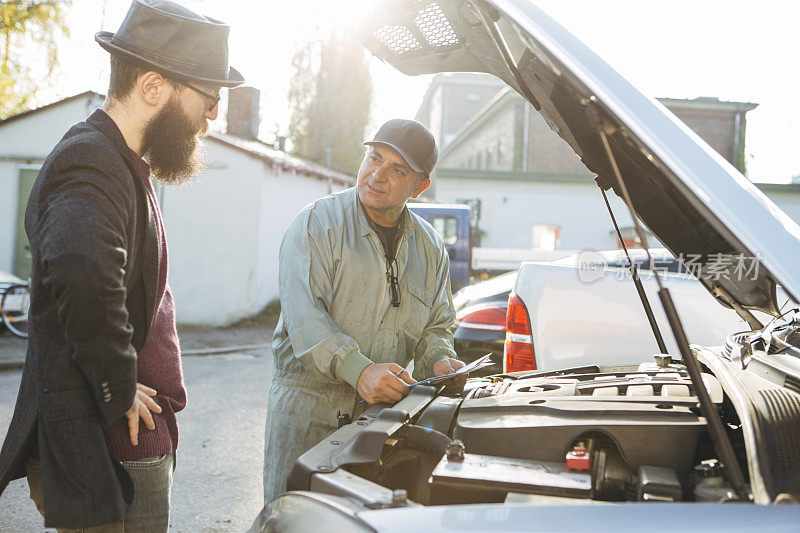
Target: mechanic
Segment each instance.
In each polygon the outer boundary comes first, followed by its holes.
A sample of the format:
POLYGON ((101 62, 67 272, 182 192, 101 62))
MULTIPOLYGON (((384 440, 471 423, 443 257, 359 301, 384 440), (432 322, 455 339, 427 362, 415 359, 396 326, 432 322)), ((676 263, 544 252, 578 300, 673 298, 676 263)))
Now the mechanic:
POLYGON ((169 502, 178 436, 176 414, 186 403, 173 301, 167 277, 168 253, 162 217, 150 176, 168 184, 182 183, 202 169, 199 137, 217 115, 218 89, 242 84, 243 77, 228 65, 227 39, 230 27, 166 0, 134 0, 117 33, 98 32, 94 39, 111 54, 110 86, 103 107, 69 130, 43 163, 29 200, 25 221, 32 256, 30 338, 16 409, 0 457, 0 492, 12 480, 27 475, 30 493, 48 528, 88 531, 168 531, 169 502))
MULTIPOLYGON (((393 119, 384 124, 367 146, 355 187, 318 199, 300 212, 285 234, 280 251, 280 290, 281 312, 273 340, 275 371, 269 392, 265 440, 264 491, 265 504, 285 491, 287 478, 297 458, 338 428, 336 419, 340 413, 355 419, 369 404, 397 402, 408 393, 408 385, 421 378, 451 373, 465 365, 455 357, 450 329, 455 317, 449 283, 449 258, 440 235, 425 221, 407 209, 407 200, 417 197, 429 187, 438 152, 434 138, 422 124, 411 120, 393 119), (413 378, 404 367, 413 359, 413 378)), ((463 375, 445 382, 450 390, 462 390, 467 377, 463 375)))

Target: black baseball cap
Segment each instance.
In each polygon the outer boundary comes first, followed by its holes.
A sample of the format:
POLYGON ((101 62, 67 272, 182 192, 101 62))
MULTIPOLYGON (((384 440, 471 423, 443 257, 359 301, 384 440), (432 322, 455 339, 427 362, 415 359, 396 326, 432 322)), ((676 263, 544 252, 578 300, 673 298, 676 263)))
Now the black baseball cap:
POLYGON ((438 149, 434 138, 430 131, 422 124, 414 120, 400 119, 392 119, 382 125, 372 140, 364 143, 366 145, 382 144, 390 147, 397 151, 413 171, 424 174, 429 178, 438 160, 438 149))

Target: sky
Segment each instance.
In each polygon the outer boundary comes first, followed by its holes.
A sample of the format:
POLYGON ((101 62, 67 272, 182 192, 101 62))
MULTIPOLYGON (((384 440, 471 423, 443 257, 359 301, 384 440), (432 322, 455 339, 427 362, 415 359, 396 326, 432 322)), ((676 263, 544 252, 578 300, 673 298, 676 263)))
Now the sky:
MULTIPOLYGON (((800 3, 775 0, 667 0, 541 0, 536 3, 648 96, 676 98, 716 97, 727 100, 758 103, 758 107, 747 114, 746 162, 750 179, 761 182, 787 182, 800 172, 800 151, 797 147, 800 130, 800 74, 794 54, 798 53, 797 22, 800 18, 800 3)), ((248 84, 261 90, 262 139, 270 141, 276 130, 285 134, 288 124, 287 96, 293 51, 305 41, 334 27, 344 28, 369 8, 370 0, 292 0, 284 3, 271 0, 178 0, 191 9, 230 24, 230 63, 244 74, 248 84)), ((108 56, 94 41, 94 33, 101 30, 116 31, 130 5, 130 0, 74 0, 67 17, 71 35, 59 40, 60 65, 40 94, 40 105, 91 89, 104 94, 108 83, 108 56)), ((388 118, 401 117, 413 118, 432 76, 407 77, 372 56, 370 62, 374 90, 369 135, 388 118)))

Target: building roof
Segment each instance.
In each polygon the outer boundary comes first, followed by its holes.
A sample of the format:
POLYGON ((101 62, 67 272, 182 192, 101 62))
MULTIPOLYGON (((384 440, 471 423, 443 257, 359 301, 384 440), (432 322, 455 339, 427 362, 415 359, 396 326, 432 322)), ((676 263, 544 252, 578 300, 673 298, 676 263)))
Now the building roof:
POLYGON ((772 183, 758 182, 753 184, 764 192, 777 192, 796 193, 800 194, 800 183, 772 183))
POLYGON ((464 141, 488 119, 494 116, 494 111, 503 104, 509 100, 516 101, 524 101, 523 97, 508 86, 504 87, 491 99, 471 118, 456 133, 452 141, 446 146, 442 150, 439 157, 441 161, 460 144, 464 141))
POLYGON ((97 98, 104 99, 105 97, 93 91, 87 91, 62 99, 40 107, 19 113, 6 118, 7 119, 0 120, 0 126, 4 126, 8 123, 16 121, 20 119, 26 118, 34 114, 77 100, 84 98, 97 98))
MULTIPOLYGON (((457 146, 464 141, 487 120, 493 117, 498 107, 510 100, 515 101, 525 101, 523 97, 510 88, 506 86, 482 108, 456 133, 454 138, 442 151, 439 159, 444 159, 457 146)), ((683 108, 717 110, 740 111, 746 112, 756 108, 759 104, 748 102, 722 101, 715 97, 701 97, 692 99, 656 98, 660 102, 670 108, 676 109, 683 108)))
MULTIPOLYGON (((293 170, 298 173, 323 179, 329 179, 335 183, 343 185, 354 185, 355 179, 351 176, 315 163, 300 157, 277 150, 260 141, 248 140, 221 132, 210 131, 207 138, 237 150, 242 151, 253 157, 260 159, 275 167, 293 170)), ((97 99, 101 101, 105 99, 104 95, 91 91, 86 91, 37 108, 19 113, 0 121, 0 127, 8 123, 13 122, 73 101, 83 99, 97 99)))
POLYGON ((438 73, 434 75, 426 90, 421 103, 415 115, 415 120, 422 121, 423 117, 427 112, 436 89, 440 86, 447 85, 457 85, 476 86, 495 87, 499 90, 506 85, 500 79, 492 75, 484 73, 478 73, 449 72, 445 73, 438 73))
POLYGON ((758 107, 758 103, 731 101, 723 101, 716 97, 710 97, 706 96, 693 99, 657 98, 657 100, 669 108, 678 109, 702 109, 718 111, 737 111, 748 112, 758 107))
POLYGON ((207 138, 248 154, 253 157, 260 159, 273 166, 285 169, 293 170, 297 173, 324 179, 329 179, 335 183, 343 185, 354 185, 355 179, 351 176, 299 157, 276 149, 258 140, 248 140, 221 132, 209 132, 207 138))

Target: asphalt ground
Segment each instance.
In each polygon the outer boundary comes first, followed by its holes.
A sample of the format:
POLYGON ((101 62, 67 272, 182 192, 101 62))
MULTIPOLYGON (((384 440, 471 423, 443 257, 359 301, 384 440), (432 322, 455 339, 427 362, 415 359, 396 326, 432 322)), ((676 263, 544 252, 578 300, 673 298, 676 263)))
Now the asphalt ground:
MULTIPOLYGON (((230 353, 208 354, 207 350, 236 346, 262 346, 271 340, 272 328, 265 326, 248 326, 243 328, 209 329, 182 329, 180 333, 183 351, 196 351, 206 355, 184 356, 183 365, 188 398, 187 406, 178 416, 180 439, 172 493, 171 532, 213 532, 246 531, 262 507, 261 481, 267 389, 274 364, 270 348, 251 348, 230 353)), ((29 497, 27 483, 23 479, 12 482, 0 498, 0 532, 31 532, 46 531, 42 519, 29 497)), ((0 372, 0 441, 4 438, 12 416, 21 374, 19 367, 0 372)), ((22 347, 12 345, 7 332, 0 337, 0 350, 4 350, 3 359, 7 361, 24 353, 24 341, 13 339, 22 347)))
MULTIPOLYGON (((221 352, 245 351, 267 347, 271 342, 273 327, 269 325, 258 324, 238 327, 219 328, 187 327, 179 326, 178 330, 182 351, 187 355, 209 355, 221 352)), ((0 371, 22 368, 27 348, 27 341, 16 337, 0 326, 0 371)))

